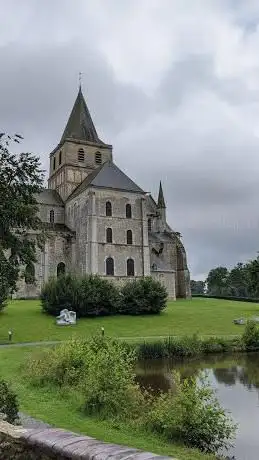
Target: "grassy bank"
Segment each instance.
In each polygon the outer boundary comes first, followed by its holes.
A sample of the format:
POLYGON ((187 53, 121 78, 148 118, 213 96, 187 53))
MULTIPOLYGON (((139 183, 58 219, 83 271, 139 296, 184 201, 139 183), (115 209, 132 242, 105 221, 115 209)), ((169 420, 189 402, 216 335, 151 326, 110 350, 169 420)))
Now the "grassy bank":
POLYGON ((0 343, 8 341, 8 330, 13 329, 13 342, 26 342, 60 340, 66 340, 75 335, 79 337, 85 337, 99 332, 101 327, 105 327, 105 333, 110 336, 136 340, 140 339, 151 340, 171 336, 190 336, 196 333, 202 336, 212 335, 217 336, 241 335, 245 327, 233 325, 233 319, 240 317, 250 318, 254 316, 259 316, 259 304, 232 301, 217 299, 195 298, 191 300, 178 300, 174 302, 169 302, 166 310, 158 316, 139 316, 135 317, 127 316, 104 317, 93 319, 81 319, 76 326, 64 327, 56 326, 54 318, 41 313, 40 302, 34 300, 12 301, 4 311, 0 313, 0 343))
POLYGON ((136 432, 132 427, 124 424, 113 424, 96 419, 84 416, 79 412, 75 394, 66 393, 65 395, 52 388, 37 388, 30 386, 24 377, 22 371, 22 366, 26 360, 30 357, 33 350, 30 348, 21 348, 17 347, 12 349, 0 349, 0 376, 10 382, 13 388, 17 392, 21 406, 21 410, 35 417, 58 427, 82 433, 106 441, 136 447, 147 451, 176 457, 180 460, 213 460, 213 456, 205 455, 195 450, 189 449, 173 444, 168 444, 157 437, 140 431, 136 432))

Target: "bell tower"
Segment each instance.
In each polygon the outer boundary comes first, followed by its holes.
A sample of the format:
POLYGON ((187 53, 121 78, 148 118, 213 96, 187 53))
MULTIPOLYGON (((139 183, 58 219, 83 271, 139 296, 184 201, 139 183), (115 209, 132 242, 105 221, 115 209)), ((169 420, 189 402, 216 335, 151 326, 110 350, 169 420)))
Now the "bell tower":
POLYGON ((50 161, 48 187, 56 190, 64 201, 65 201, 77 186, 84 180, 87 175, 107 161, 112 159, 112 145, 106 144, 99 138, 83 95, 82 90, 80 85, 77 97, 60 141, 56 148, 50 154, 50 161))

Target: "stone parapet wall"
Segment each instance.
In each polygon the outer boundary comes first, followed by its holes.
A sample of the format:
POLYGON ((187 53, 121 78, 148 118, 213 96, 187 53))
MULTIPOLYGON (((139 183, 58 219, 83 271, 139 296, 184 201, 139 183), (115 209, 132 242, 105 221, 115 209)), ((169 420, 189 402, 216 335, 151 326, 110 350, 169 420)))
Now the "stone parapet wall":
POLYGON ((170 458, 140 451, 136 449, 102 442, 87 436, 83 436, 70 432, 64 430, 51 428, 45 429, 25 429, 19 426, 14 426, 0 420, 0 460, 50 460, 54 459, 59 460, 109 460, 139 460, 169 460, 170 458))

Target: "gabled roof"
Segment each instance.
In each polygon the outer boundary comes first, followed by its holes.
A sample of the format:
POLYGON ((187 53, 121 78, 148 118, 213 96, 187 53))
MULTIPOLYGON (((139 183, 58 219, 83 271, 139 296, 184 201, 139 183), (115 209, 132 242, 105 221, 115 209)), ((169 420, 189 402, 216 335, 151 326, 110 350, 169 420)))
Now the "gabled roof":
POLYGON ((63 143, 66 139, 70 138, 81 141, 87 141, 99 144, 106 145, 99 138, 90 114, 89 110, 87 106, 80 85, 79 91, 72 110, 66 126, 61 139, 60 143, 63 143))
POLYGON ((136 193, 146 193, 137 185, 123 172, 111 161, 108 161, 102 165, 87 176, 84 180, 72 193, 68 198, 69 199, 73 198, 81 193, 90 186, 101 188, 115 189, 120 190, 136 193))
POLYGON ((158 208, 166 208, 165 199, 164 201, 164 196, 162 186, 161 180, 160 182, 159 190, 158 201, 158 205, 157 203, 158 208))
POLYGON ((48 189, 43 189, 40 193, 36 195, 36 199, 39 205, 40 204, 59 206, 64 206, 64 202, 62 200, 60 196, 56 190, 48 189))

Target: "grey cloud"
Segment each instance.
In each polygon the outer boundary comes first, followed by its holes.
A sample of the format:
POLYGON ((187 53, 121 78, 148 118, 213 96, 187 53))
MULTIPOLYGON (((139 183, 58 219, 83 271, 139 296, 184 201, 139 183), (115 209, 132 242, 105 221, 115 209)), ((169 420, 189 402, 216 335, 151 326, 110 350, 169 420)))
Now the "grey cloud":
MULTIPOLYGON (((142 88, 129 83, 121 82, 102 51, 98 35, 102 33, 102 20, 95 18, 95 9, 105 15, 110 27, 127 17, 130 3, 111 0, 103 5, 100 0, 85 15, 84 2, 79 1, 77 10, 70 1, 47 2, 35 6, 34 2, 26 1, 26 7, 31 12, 24 23, 29 29, 22 38, 10 39, 1 45, 0 108, 0 128, 12 133, 18 131, 25 136, 24 148, 41 154, 44 167, 48 168, 48 154, 59 141, 77 92, 78 72, 83 72, 83 89, 100 137, 113 144, 115 161, 142 187, 157 197, 159 180, 163 181, 169 221, 173 228, 182 233, 189 258, 192 275, 205 274, 212 267, 218 265, 232 265, 238 261, 255 256, 258 246, 259 223, 258 196, 259 141, 245 114, 251 114, 250 105, 256 107, 251 121, 259 120, 259 89, 248 87, 245 80, 239 76, 228 78, 219 77, 215 69, 215 57, 207 52, 185 53, 177 61, 172 53, 172 64, 161 76, 160 85, 153 95, 147 96, 142 88)), ((237 14, 233 9, 228 10, 242 28, 242 17, 247 22, 251 16, 241 12, 241 5, 237 14)), ((13 21, 17 21, 14 2, 9 8, 13 21)), ((259 81, 259 69, 255 66, 253 70, 259 81)), ((133 2, 132 7, 137 8, 140 2, 133 2)))

